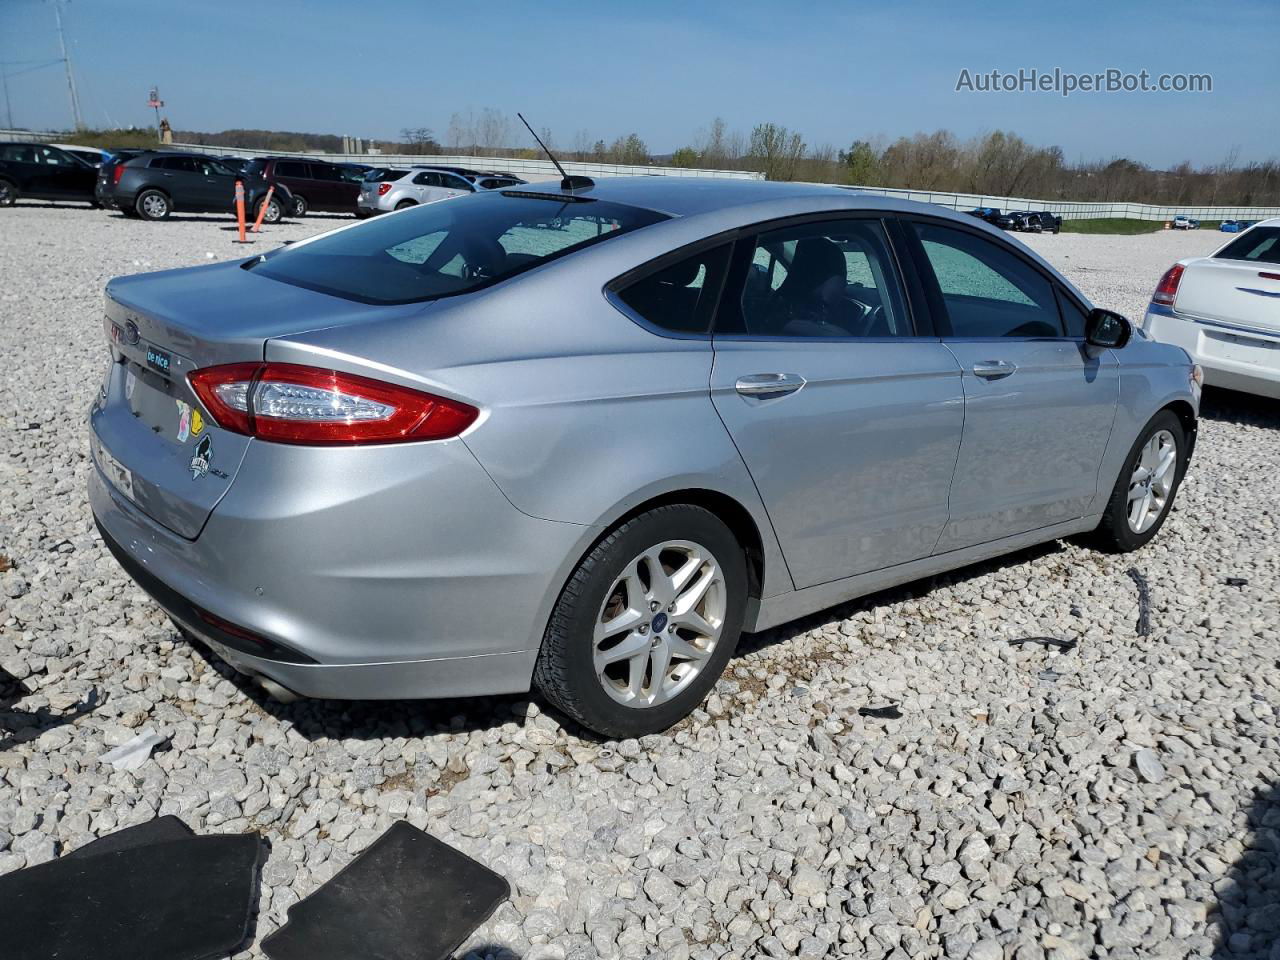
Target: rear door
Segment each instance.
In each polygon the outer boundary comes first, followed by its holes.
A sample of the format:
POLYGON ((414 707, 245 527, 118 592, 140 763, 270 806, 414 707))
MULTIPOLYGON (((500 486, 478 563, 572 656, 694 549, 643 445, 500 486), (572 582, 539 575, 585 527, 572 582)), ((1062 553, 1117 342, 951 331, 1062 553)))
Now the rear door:
POLYGON ((184 210, 208 210, 207 199, 209 192, 204 181, 203 171, 196 157, 167 156, 152 159, 150 168, 158 171, 158 176, 155 180, 157 186, 164 190, 171 198, 175 207, 184 210))
POLYGON ((333 212, 354 212, 359 191, 358 186, 345 178, 341 169, 330 164, 314 162, 310 164, 317 195, 323 197, 321 209, 333 212))
POLYGON ((1085 516, 1098 490, 1098 470, 1112 427, 1118 396, 1118 364, 1112 353, 1087 347, 1083 339, 1083 311, 1047 272, 1015 249, 963 224, 910 218, 908 232, 944 343, 961 367, 964 398, 964 430, 949 501, 949 520, 936 549, 941 553, 1022 533, 1085 516), (1059 295, 1070 305, 1068 330, 1058 305, 1059 295))
POLYGON ((303 162, 279 160, 274 162, 274 178, 278 181, 283 183, 293 195, 303 197, 310 205, 314 205, 314 184, 310 176, 309 164, 303 162))
POLYGON ((464 178, 455 174, 445 172, 440 174, 441 190, 441 199, 446 199, 475 192, 475 188, 464 178))
POLYGON ((958 362, 927 327, 914 325, 885 222, 875 218, 846 216, 781 226, 740 241, 715 325, 712 399, 762 495, 797 589, 921 558, 931 553, 947 521, 947 499, 963 424, 964 407, 958 362))

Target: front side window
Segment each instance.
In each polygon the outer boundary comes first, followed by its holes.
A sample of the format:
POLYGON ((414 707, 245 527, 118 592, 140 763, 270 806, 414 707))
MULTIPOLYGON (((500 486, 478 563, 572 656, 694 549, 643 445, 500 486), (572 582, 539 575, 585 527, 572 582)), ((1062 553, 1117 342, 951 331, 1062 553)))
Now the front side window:
POLYGON ((475 189, 466 181, 461 177, 446 173, 441 175, 442 185, 447 188, 466 192, 470 192, 475 189))
POLYGON ((378 219, 276 251, 250 263, 248 268, 263 276, 359 302, 389 304, 429 300, 478 289, 584 247, 666 219, 665 215, 651 210, 594 200, 565 200, 552 194, 511 196, 498 192, 486 192, 454 202, 422 205, 393 217, 378 219))
POLYGON ((950 335, 958 338, 1061 337, 1063 333, 1052 285, 1044 276, 1012 252, 981 236, 951 227, 916 222, 912 224, 923 246, 926 258, 938 285, 950 325, 950 335))
POLYGON ((282 161, 276 163, 275 172, 277 177, 284 177, 310 179, 308 164, 297 162, 282 161))
POLYGON ((37 147, 37 152, 38 162, 48 165, 69 167, 74 165, 74 161, 65 153, 55 148, 45 146, 37 147))
POLYGON ((814 222, 758 235, 740 297, 730 304, 716 330, 720 333, 787 338, 863 338, 912 336, 912 330, 882 225, 874 219, 814 222))
POLYGON ((1268 227, 1255 228, 1235 239, 1218 253, 1214 255, 1214 259, 1227 259, 1274 264, 1280 264, 1280 227, 1268 227))
POLYGON ((618 298, 647 323, 667 331, 686 334, 705 334, 709 332, 711 319, 731 250, 731 245, 725 244, 693 255, 663 267, 630 283, 617 291, 618 298))

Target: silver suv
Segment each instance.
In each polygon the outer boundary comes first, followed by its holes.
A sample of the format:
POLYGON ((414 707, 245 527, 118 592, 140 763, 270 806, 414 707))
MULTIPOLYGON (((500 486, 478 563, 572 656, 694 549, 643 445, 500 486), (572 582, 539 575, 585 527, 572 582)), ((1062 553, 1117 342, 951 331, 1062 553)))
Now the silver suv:
POLYGON ((476 171, 454 167, 415 166, 408 170, 381 168, 369 171, 362 182, 358 203, 357 215, 363 217, 487 190, 499 189, 526 183, 522 179, 510 174, 492 171, 476 171))

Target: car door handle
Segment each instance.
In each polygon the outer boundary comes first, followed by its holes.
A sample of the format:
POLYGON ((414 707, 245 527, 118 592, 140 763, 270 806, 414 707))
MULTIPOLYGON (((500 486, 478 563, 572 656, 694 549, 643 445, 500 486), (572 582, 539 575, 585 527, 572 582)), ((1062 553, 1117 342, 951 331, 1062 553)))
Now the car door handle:
POLYGON ((736 381, 735 388, 740 395, 746 396, 771 398, 785 396, 799 391, 807 381, 797 374, 777 373, 764 373, 741 377, 736 381))
POLYGON ((972 371, 975 376, 989 380, 1001 379, 1012 375, 1017 369, 1016 365, 1007 361, 998 360, 980 362, 973 364, 972 371))

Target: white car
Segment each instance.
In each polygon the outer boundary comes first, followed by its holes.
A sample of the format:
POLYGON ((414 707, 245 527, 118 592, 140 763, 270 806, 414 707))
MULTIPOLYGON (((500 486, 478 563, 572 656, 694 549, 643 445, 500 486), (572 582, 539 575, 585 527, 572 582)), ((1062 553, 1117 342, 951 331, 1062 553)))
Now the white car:
POLYGON ((1154 292, 1143 325, 1144 332, 1153 339, 1182 346, 1203 369, 1207 384, 1280 399, 1280 217, 1261 222, 1237 235, 1210 256, 1180 260, 1164 274, 1154 292))
POLYGON ((1173 229, 1180 229, 1187 230, 1198 229, 1200 225, 1200 221, 1188 215, 1177 215, 1173 218, 1172 225, 1173 229))
POLYGON ((513 175, 495 172, 477 171, 454 167, 432 167, 416 166, 406 171, 381 168, 373 170, 365 175, 357 203, 357 216, 364 217, 486 190, 498 189, 524 184, 524 180, 513 175))

